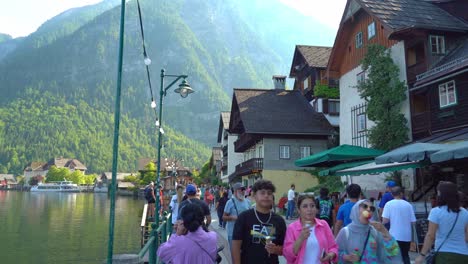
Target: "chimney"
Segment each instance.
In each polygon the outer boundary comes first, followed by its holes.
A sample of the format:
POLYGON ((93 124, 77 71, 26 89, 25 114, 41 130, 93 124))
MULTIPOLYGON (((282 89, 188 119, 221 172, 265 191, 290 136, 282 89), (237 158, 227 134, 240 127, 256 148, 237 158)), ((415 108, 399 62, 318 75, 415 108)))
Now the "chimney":
POLYGON ((276 89, 280 89, 285 90, 285 84, 286 76, 282 75, 273 75, 272 80, 273 80, 274 88, 276 89))

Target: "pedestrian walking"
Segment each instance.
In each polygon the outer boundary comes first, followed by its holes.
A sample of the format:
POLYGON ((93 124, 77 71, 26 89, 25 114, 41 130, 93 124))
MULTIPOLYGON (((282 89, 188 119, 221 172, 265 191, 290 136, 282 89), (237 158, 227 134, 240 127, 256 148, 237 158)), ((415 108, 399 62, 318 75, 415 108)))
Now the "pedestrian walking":
POLYGON ((401 264, 402 260, 398 245, 396 241, 382 223, 378 222, 370 221, 372 214, 376 209, 369 200, 359 200, 352 208, 350 217, 353 222, 340 230, 336 239, 339 249, 339 262, 344 264, 357 263, 401 264))
POLYGON ((237 219, 239 214, 250 208, 250 202, 245 199, 245 187, 240 183, 235 183, 233 186, 234 193, 232 198, 227 201, 226 205, 224 210, 223 219, 226 223, 226 228, 230 249, 232 246, 232 239, 234 227, 234 224, 237 219))
POLYGON ((183 207, 180 212, 182 220, 177 223, 176 234, 172 235, 167 242, 160 245, 157 251, 158 256, 164 263, 183 264, 187 263, 196 264, 216 263, 217 247, 217 236, 216 232, 210 231, 204 226, 204 214, 200 206, 194 203, 190 203, 183 207))
POLYGON ((256 202, 256 207, 243 212, 239 215, 234 227, 232 246, 232 255, 234 264, 249 263, 279 263, 278 256, 282 255, 284 239, 286 230, 286 223, 282 217, 272 212, 271 208, 273 201, 273 194, 276 188, 271 181, 263 180, 258 180, 252 187, 253 194, 256 202))
POLYGON ((180 220, 180 210, 185 206, 192 203, 198 205, 202 210, 204 214, 205 218, 205 226, 207 227, 210 225, 211 221, 211 214, 207 204, 203 201, 197 198, 197 189, 194 184, 191 184, 187 185, 186 190, 187 199, 183 201, 180 205, 179 214, 178 220, 180 220))
MULTIPOLYGON (((175 225, 178 218, 179 206, 181 203, 183 198, 183 194, 184 186, 180 185, 179 184, 176 188, 176 194, 172 196, 169 208, 171 210, 172 216, 172 224, 175 225)), ((174 229, 175 231, 175 227, 174 225, 174 229)))
POLYGON ((412 240, 412 227, 416 221, 414 212, 413 207, 410 203, 402 199, 402 191, 400 187, 397 186, 392 188, 391 193, 394 199, 388 202, 387 202, 384 208, 382 216, 383 218, 382 223, 385 224, 389 222, 391 225, 389 232, 395 238, 398 243, 404 264, 410 264, 410 259, 409 254, 410 244, 412 240))
POLYGON ((155 203, 156 199, 154 191, 154 182, 151 181, 149 185, 146 186, 144 191, 145 197, 146 201, 147 199, 148 207, 148 214, 149 218, 154 218, 155 208, 155 203))
POLYGON ((218 201, 216 204, 216 209, 219 221, 219 227, 223 228, 224 229, 226 225, 226 223, 227 222, 223 221, 223 216, 226 204, 227 204, 228 200, 228 193, 226 192, 224 192, 222 196, 218 201))
POLYGON ((299 219, 292 223, 287 228, 283 250, 283 254, 286 259, 288 264, 300 264, 305 263, 310 264, 329 263, 329 261, 336 261, 338 254, 338 247, 336 243, 332 232, 327 222, 316 217, 318 209, 316 206, 316 201, 312 195, 300 195, 298 198, 298 203, 299 219))
POLYGON ((293 184, 292 183, 288 192, 288 202, 286 220, 287 220, 293 217, 294 210, 295 204, 295 185, 293 184))
POLYGON ((437 187, 437 202, 438 206, 431 209, 428 219, 429 221, 429 228, 424 240, 424 244, 419 255, 414 263, 419 264, 424 263, 425 257, 427 256, 435 240, 435 264, 449 264, 468 263, 468 211, 460 206, 459 196, 457 190, 457 185, 451 182, 440 182, 437 187))
POLYGON ((361 187, 357 184, 350 184, 346 189, 347 194, 349 199, 349 201, 347 201, 339 207, 338 211, 334 228, 334 233, 336 237, 341 228, 346 226, 352 222, 350 218, 351 212, 351 211, 353 207, 359 199, 361 192, 361 187))
POLYGON ((331 228, 332 227, 334 222, 334 218, 333 211, 334 207, 333 203, 328 195, 330 193, 329 192, 328 188, 322 187, 320 190, 320 196, 317 200, 317 210, 316 210, 318 218, 326 221, 330 227, 331 228))
MULTIPOLYGON (((379 208, 379 216, 381 220, 382 218, 382 214, 386 203, 394 199, 393 198, 391 191, 392 187, 396 187, 396 183, 393 181, 388 181, 386 184, 386 191, 383 195, 381 201, 380 199, 379 208)), ((386 223, 385 226, 389 231, 391 225, 390 223, 386 223)))

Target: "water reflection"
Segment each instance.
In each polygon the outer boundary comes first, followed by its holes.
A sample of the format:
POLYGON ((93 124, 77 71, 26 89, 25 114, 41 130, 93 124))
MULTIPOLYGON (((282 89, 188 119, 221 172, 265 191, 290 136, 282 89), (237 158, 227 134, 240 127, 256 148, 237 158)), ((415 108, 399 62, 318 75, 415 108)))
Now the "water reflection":
MULTIPOLYGON (((39 193, 4 191, 0 191, 0 253, 2 264, 19 263, 99 263, 106 258, 107 249, 108 227, 110 202, 106 194, 72 193, 39 193)), ((139 220, 138 216, 144 201, 126 197, 119 197, 116 201, 116 214, 114 248, 114 253, 124 253, 137 252, 139 248, 139 220)))

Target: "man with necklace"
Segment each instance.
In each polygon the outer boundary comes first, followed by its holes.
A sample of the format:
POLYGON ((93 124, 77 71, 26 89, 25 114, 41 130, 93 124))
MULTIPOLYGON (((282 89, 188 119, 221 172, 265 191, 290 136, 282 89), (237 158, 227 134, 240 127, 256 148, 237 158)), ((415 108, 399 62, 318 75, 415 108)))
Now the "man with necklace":
POLYGON ((232 246, 232 255, 234 264, 259 263, 279 263, 278 256, 282 255, 283 243, 285 237, 286 227, 286 223, 282 217, 271 211, 273 200, 273 195, 275 188, 271 181, 263 180, 259 180, 252 186, 253 196, 256 202, 256 207, 243 212, 239 215, 234 227, 232 246))

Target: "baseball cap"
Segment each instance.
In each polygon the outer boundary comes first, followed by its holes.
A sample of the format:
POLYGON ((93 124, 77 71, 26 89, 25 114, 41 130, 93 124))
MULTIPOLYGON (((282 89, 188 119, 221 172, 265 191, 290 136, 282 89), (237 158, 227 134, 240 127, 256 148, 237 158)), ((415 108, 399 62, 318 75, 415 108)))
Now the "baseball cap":
POLYGON ((236 183, 233 185, 233 189, 235 190, 243 188, 245 191, 245 186, 242 185, 242 183, 236 183))
POLYGON ((395 187, 396 185, 397 184, 393 181, 388 181, 386 185, 388 187, 395 187))
POLYGON ((186 188, 186 194, 196 194, 197 190, 196 192, 196 187, 194 185, 190 184, 188 184, 186 188))

